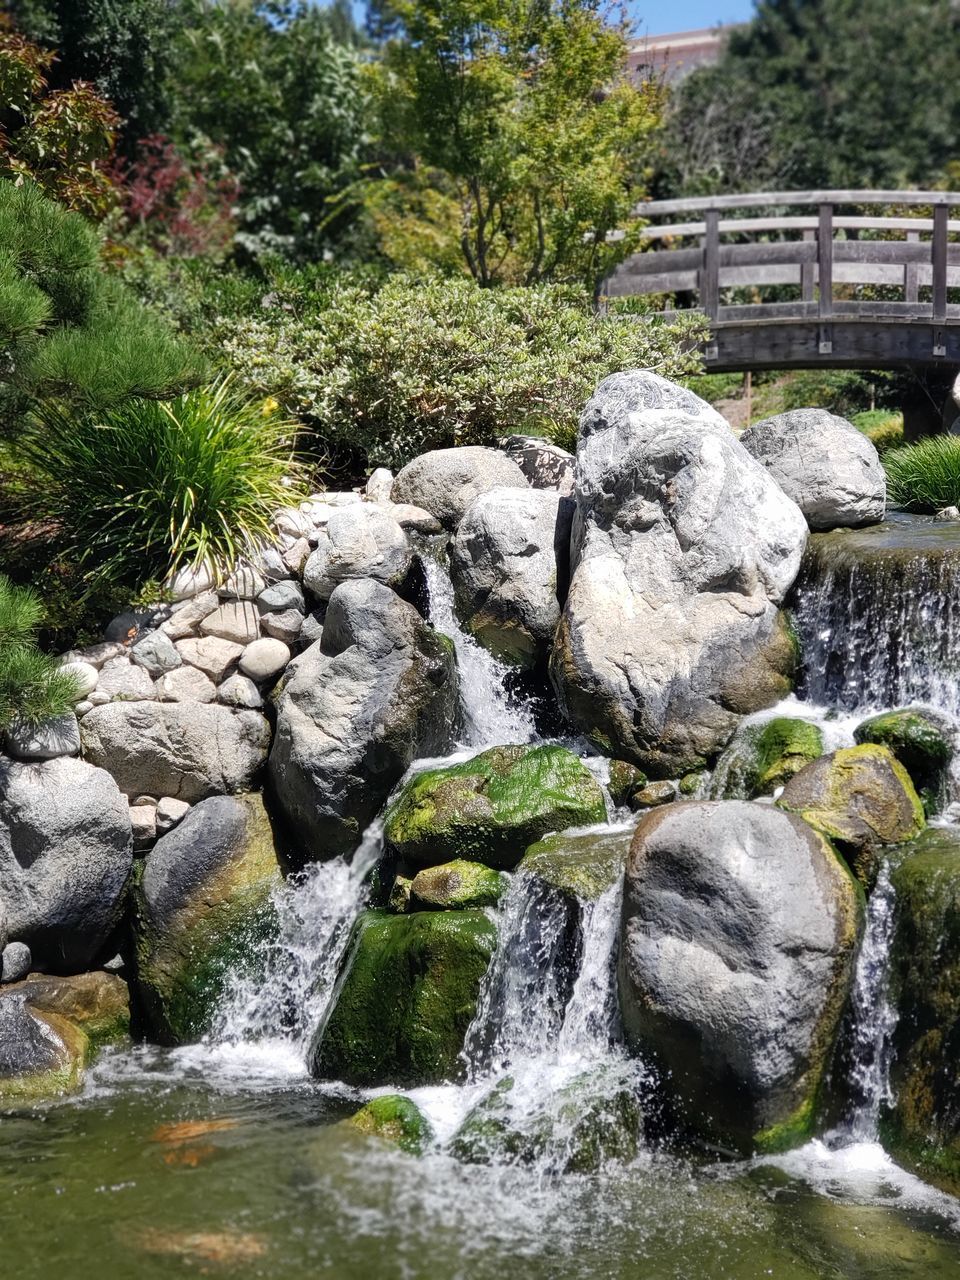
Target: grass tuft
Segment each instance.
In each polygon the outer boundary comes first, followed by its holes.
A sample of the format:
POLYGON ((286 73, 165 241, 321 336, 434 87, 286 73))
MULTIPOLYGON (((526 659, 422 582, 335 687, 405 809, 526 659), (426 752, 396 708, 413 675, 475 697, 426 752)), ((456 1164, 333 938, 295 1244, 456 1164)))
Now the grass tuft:
POLYGON ((916 444, 888 451, 882 458, 887 477, 889 499, 894 505, 909 511, 920 513, 934 513, 948 506, 960 506, 960 437, 944 435, 931 437, 916 444))

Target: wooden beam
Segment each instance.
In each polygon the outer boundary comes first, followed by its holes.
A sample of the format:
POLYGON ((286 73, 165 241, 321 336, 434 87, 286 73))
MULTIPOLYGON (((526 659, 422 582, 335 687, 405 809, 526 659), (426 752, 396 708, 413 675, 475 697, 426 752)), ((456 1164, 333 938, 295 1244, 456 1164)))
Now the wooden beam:
POLYGON ((699 283, 700 304, 701 308, 708 318, 715 318, 719 309, 719 216, 718 210, 708 209, 705 218, 705 235, 703 247, 703 261, 699 283))
MULTIPOLYGON (((719 235, 775 233, 816 230, 819 221, 815 216, 758 217, 739 219, 720 219, 719 235)), ((889 232, 910 232, 932 233, 934 220, 927 218, 885 217, 854 217, 834 216, 835 230, 847 230, 889 232)), ((705 234, 705 224, 701 221, 646 226, 640 232, 642 239, 649 241, 671 238, 697 237, 705 234)), ((960 220, 949 220, 948 229, 952 233, 960 233, 960 220)), ((623 232, 615 232, 609 238, 623 238, 623 232)))
POLYGON ((710 209, 721 211, 763 207, 808 207, 826 204, 858 206, 880 204, 912 207, 942 204, 952 207, 960 206, 960 192, 916 190, 832 189, 819 191, 760 192, 708 197, 692 197, 669 201, 642 202, 634 208, 635 215, 646 218, 703 211, 710 209))
MULTIPOLYGON (((904 269, 904 297, 907 304, 917 304, 919 300, 919 283, 918 264, 914 262, 906 262, 904 269)), ((907 231, 907 243, 919 243, 919 231, 907 231)))
POLYGON ((947 236, 948 206, 944 203, 934 206, 934 229, 932 241, 932 296, 933 302, 932 311, 934 323, 941 323, 946 319, 947 297, 947 277, 948 243, 947 236))
POLYGON ((822 203, 820 207, 817 245, 818 255, 819 314, 821 321, 828 321, 832 313, 833 273, 833 206, 829 203, 822 203))
MULTIPOLYGON (((811 260, 804 263, 801 268, 801 295, 804 303, 812 303, 814 299, 815 269, 811 255, 811 260)), ((811 227, 804 230, 803 239, 806 246, 812 251, 812 255, 816 253, 815 240, 815 229, 811 227)))

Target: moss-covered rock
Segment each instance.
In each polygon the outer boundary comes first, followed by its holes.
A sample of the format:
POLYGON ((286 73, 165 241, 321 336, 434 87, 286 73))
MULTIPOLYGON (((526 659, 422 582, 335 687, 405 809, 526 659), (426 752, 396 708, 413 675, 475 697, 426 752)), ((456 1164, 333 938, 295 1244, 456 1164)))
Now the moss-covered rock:
POLYGON ((84 1068, 89 1052, 89 1043, 86 1035, 78 1026, 54 1013, 42 1013, 28 1005, 22 994, 4 992, 0 996, 0 1103, 7 1105, 38 1102, 75 1091, 82 1081, 84 1068))
POLYGON ((710 773, 706 770, 699 770, 684 774, 679 782, 680 795, 685 798, 691 798, 699 796, 702 788, 705 788, 710 778, 710 773))
POLYGON ((891 1078, 895 1103, 883 1119, 883 1137, 896 1158, 954 1195, 960 1194, 960 833, 950 829, 928 828, 891 872, 896 904, 896 925, 891 962, 891 995, 898 1011, 891 1078))
POLYGON ((387 849, 414 866, 432 866, 458 857, 478 861, 497 868, 512 869, 529 845, 549 832, 605 821, 606 811, 602 789, 580 759, 562 747, 510 745, 493 748, 465 762, 423 772, 410 781, 386 815, 385 834, 387 849))
POLYGON ((259 795, 214 797, 195 806, 179 825, 155 844, 135 882, 137 987, 151 1034, 162 1043, 185 1043, 197 1040, 209 1029, 229 976, 254 972, 262 962, 262 943, 276 926, 272 892, 280 877, 271 825, 259 795))
POLYGON ((648 783, 647 775, 634 765, 629 762, 620 760, 614 760, 610 762, 608 790, 615 806, 620 807, 628 805, 633 793, 648 783))
POLYGON ((636 810, 643 810, 657 808, 674 802, 678 797, 678 789, 675 782, 668 780, 661 780, 651 782, 633 793, 630 806, 636 810))
POLYGON ((423 910, 458 910, 496 906, 506 887, 506 878, 500 873, 482 864, 461 859, 448 863, 422 869, 413 879, 410 890, 410 909, 414 911, 423 910))
POLYGON ((414 1102, 403 1095, 391 1094, 374 1098, 343 1123, 365 1135, 381 1139, 394 1145, 411 1155, 421 1155, 434 1138, 431 1126, 414 1102))
POLYGON ((790 779, 777 803, 784 809, 797 814, 835 843, 865 886, 870 888, 875 878, 878 846, 909 841, 918 835, 926 825, 923 806, 906 770, 886 746, 864 744, 842 749, 813 761, 790 779))
POLYGON ((457 1075, 465 1034, 475 1013, 481 984, 496 944, 496 927, 483 911, 421 912, 395 916, 377 911, 365 911, 357 921, 329 1014, 316 1033, 308 1054, 312 1075, 365 1087, 392 1083, 410 1087, 453 1080, 457 1075))
POLYGON ((4 988, 3 995, 20 995, 32 1010, 42 1015, 52 1014, 78 1027, 87 1038, 87 1048, 91 1054, 108 1045, 125 1042, 130 1035, 130 1003, 128 985, 117 976, 100 970, 71 976, 32 974, 22 981, 4 988))
POLYGON ((933 813, 939 808, 944 789, 946 771, 954 752, 947 720, 923 708, 910 707, 880 714, 865 721, 858 726, 854 735, 857 743, 872 743, 888 747, 906 769, 922 799, 927 813, 933 813))
POLYGON ((771 794, 823 753, 823 738, 819 727, 809 721, 792 717, 776 717, 763 723, 743 725, 718 761, 710 787, 710 799, 748 799, 771 794))
MULTIPOLYGON (((410 910, 411 894, 413 879, 398 874, 394 879, 388 898, 387 903, 389 910, 397 914, 404 914, 410 910)), ((374 897, 374 902, 382 900, 374 897)))
POLYGON ((547 1172, 592 1173, 611 1163, 624 1163, 636 1158, 642 1140, 644 1123, 633 1073, 616 1065, 583 1074, 533 1107, 514 1098, 515 1083, 512 1077, 506 1077, 472 1109, 450 1143, 451 1153, 468 1164, 540 1164, 547 1172))
POLYGON ((632 830, 575 835, 561 833, 549 836, 529 848, 518 866, 518 873, 534 876, 545 885, 581 902, 597 900, 608 888, 621 878, 633 836, 632 830))

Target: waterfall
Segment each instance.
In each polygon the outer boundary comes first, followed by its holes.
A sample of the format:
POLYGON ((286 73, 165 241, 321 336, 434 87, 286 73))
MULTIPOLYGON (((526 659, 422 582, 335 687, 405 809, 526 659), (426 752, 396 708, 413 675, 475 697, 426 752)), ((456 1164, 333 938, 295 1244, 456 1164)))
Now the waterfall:
POLYGON ((367 877, 381 855, 383 823, 379 820, 371 824, 351 861, 341 857, 309 866, 280 884, 272 895, 278 924, 276 933, 263 947, 263 969, 255 976, 235 977, 226 990, 208 1041, 221 1044, 280 1039, 303 1054, 311 1034, 326 1009, 354 921, 368 900, 367 877))
POLYGON ((464 632, 456 615, 453 584, 443 565, 434 557, 423 556, 428 588, 431 623, 453 642, 457 661, 463 728, 464 746, 480 748, 511 743, 526 743, 535 739, 536 731, 531 710, 509 694, 505 683, 510 669, 464 632))
POLYGON ((887 523, 869 529, 818 535, 811 539, 795 593, 795 611, 803 658, 802 695, 809 701, 851 710, 925 703, 953 715, 960 714, 960 542, 957 530, 924 519, 895 513, 887 523))
POLYGON ((889 1075, 893 1034, 897 1021, 897 1013, 889 998, 888 986, 890 950, 893 937, 895 898, 888 864, 884 863, 869 901, 864 935, 858 958, 850 1006, 852 1027, 849 1080, 851 1091, 851 1108, 843 1129, 843 1137, 848 1141, 869 1143, 878 1141, 878 1123, 881 1108, 892 1101, 889 1075))

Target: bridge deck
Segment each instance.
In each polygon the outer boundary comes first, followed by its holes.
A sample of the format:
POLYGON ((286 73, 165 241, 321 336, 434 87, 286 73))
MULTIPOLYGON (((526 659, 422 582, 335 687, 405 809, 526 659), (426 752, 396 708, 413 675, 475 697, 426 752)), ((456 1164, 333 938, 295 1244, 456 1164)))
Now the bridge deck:
POLYGON ((606 298, 663 294, 667 311, 681 295, 694 296, 711 322, 712 336, 704 349, 708 368, 720 370, 804 367, 960 366, 960 304, 949 301, 949 289, 960 290, 960 240, 960 220, 950 220, 950 208, 960 206, 960 192, 829 191, 819 192, 763 193, 651 203, 637 207, 636 215, 651 219, 702 211, 703 220, 646 225, 642 238, 653 247, 627 258, 604 284, 606 298), (756 208, 774 209, 767 215, 721 219, 721 210, 741 213, 756 208), (844 210, 885 205, 892 211, 864 216, 844 210), (817 217, 790 215, 782 210, 817 205, 817 217), (762 290, 777 289, 777 298, 764 301, 762 290))

